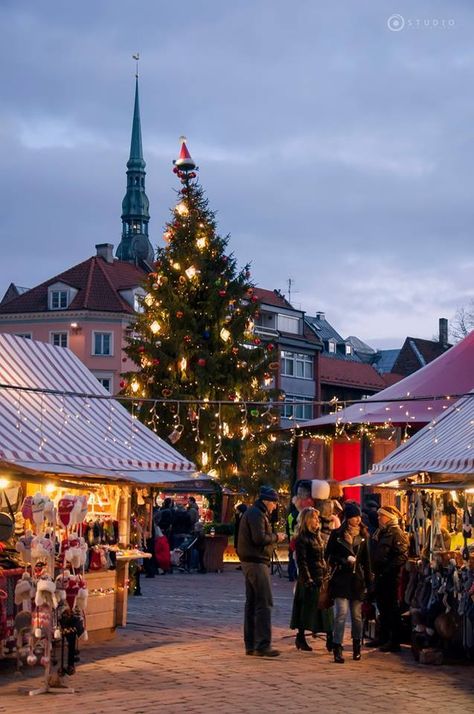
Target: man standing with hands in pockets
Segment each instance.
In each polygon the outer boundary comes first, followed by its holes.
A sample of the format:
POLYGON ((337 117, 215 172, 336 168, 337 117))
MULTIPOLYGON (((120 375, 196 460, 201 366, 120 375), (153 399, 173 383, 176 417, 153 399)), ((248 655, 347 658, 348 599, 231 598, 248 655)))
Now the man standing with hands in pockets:
POLYGON ((246 594, 244 629, 244 642, 247 655, 266 657, 276 657, 281 653, 271 647, 271 609, 273 605, 270 571, 271 558, 275 544, 285 541, 285 533, 272 533, 270 517, 278 505, 279 497, 277 492, 269 486, 261 486, 258 500, 243 514, 240 526, 237 547, 237 551, 245 578, 246 594))

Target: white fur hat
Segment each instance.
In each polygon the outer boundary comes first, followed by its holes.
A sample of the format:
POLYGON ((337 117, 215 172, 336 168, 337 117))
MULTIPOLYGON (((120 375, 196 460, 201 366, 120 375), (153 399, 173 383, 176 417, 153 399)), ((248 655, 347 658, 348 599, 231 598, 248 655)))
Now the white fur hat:
POLYGON ((323 480, 311 480, 311 497, 314 499, 325 500, 329 498, 330 494, 330 485, 327 481, 323 480))

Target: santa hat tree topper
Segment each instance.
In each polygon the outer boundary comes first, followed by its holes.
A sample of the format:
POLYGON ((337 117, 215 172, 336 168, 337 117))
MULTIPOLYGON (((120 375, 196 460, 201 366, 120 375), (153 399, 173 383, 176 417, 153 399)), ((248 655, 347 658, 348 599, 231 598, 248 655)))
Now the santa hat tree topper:
POLYGON ((174 167, 173 171, 176 173, 183 183, 186 183, 187 181, 196 177, 195 170, 198 170, 198 168, 193 160, 187 147, 187 140, 185 136, 180 137, 181 146, 178 158, 173 161, 174 167))

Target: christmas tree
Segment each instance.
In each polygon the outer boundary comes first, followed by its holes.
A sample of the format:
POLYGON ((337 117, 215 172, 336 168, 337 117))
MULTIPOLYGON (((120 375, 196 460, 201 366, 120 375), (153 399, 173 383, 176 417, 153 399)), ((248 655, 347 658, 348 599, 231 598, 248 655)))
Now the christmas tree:
POLYGON ((158 248, 154 270, 148 277, 141 311, 131 327, 126 351, 140 369, 125 376, 124 391, 137 397, 137 415, 163 438, 173 444, 201 470, 221 477, 222 482, 253 488, 263 481, 277 483, 281 477, 281 460, 275 456, 281 447, 272 430, 278 423, 278 411, 272 404, 279 395, 273 387, 273 376, 278 367, 273 343, 263 344, 254 331, 259 308, 248 265, 239 271, 234 255, 226 253, 229 238, 218 235, 215 217, 197 177, 197 169, 184 140, 173 170, 181 182, 177 203, 164 232, 165 247, 158 248))

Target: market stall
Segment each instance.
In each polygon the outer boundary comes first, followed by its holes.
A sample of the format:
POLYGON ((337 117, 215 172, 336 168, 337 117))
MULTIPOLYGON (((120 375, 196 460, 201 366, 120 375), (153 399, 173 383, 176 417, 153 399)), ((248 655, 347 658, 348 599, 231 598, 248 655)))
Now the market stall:
POLYGON ((454 656, 463 653, 470 659, 474 659, 474 456, 472 450, 474 443, 474 391, 457 401, 441 415, 434 417, 425 428, 371 469, 370 473, 351 479, 344 483, 366 487, 379 487, 391 495, 404 515, 405 526, 410 538, 410 558, 405 572, 403 600, 411 616, 413 649, 415 656, 428 663, 439 663, 444 656, 454 656))
POLYGON ((194 466, 146 427, 105 391, 90 372, 69 350, 8 335, 0 335, 0 513, 13 521, 14 530, 0 555, 0 574, 6 587, 0 586, 0 656, 26 649, 17 645, 18 629, 14 623, 22 608, 36 616, 40 608, 49 609, 54 627, 46 628, 50 634, 56 632, 58 604, 67 601, 71 611, 80 610, 82 635, 87 630, 90 640, 111 634, 115 627, 126 623, 129 561, 146 556, 130 543, 130 505, 132 484, 164 484, 169 481, 193 480, 194 466), (24 584, 25 597, 15 594, 19 579, 32 582, 30 590, 24 584), (51 594, 42 599, 37 594, 42 587, 51 594))

